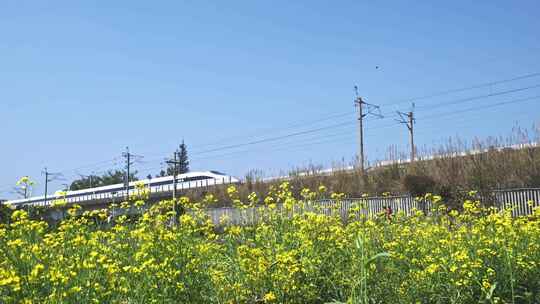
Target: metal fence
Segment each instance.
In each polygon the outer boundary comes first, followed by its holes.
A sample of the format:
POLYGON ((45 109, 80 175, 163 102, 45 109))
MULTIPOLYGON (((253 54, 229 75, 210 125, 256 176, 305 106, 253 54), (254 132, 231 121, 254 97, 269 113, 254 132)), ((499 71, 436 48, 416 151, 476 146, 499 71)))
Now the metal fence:
MULTIPOLYGON (((277 212, 285 216, 291 216, 296 213, 311 211, 327 215, 339 215, 345 221, 353 209, 356 214, 372 217, 385 212, 385 207, 390 207, 393 212, 403 211, 407 215, 411 215, 414 210, 429 211, 432 205, 430 201, 418 201, 410 196, 391 196, 387 197, 379 197, 357 198, 336 200, 328 199, 320 200, 312 202, 307 202, 294 206, 290 211, 281 204, 276 205, 277 212)), ((214 208, 206 209, 206 212, 215 225, 220 225, 225 218, 228 224, 242 225, 254 223, 268 214, 269 206, 256 206, 242 209, 231 207, 214 208)))
MULTIPOLYGON (((281 214, 288 215, 300 212, 309 211, 314 211, 328 215, 335 215, 336 211, 345 220, 353 209, 361 203, 361 208, 356 213, 371 217, 375 216, 384 212, 386 207, 390 207, 394 213, 402 211, 407 215, 411 215, 416 209, 428 213, 432 206, 431 202, 423 200, 420 201, 411 196, 404 195, 402 196, 356 198, 337 200, 328 199, 316 201, 308 204, 301 208, 297 207, 289 213, 281 204, 276 207, 281 214)), ((502 209, 512 208, 512 214, 514 217, 531 215, 534 207, 540 206, 540 188, 526 188, 520 189, 496 190, 491 192, 490 198, 495 200, 494 203, 495 207, 502 209)), ((222 219, 227 218, 227 223, 238 225, 249 224, 257 221, 266 215, 268 206, 259 206, 243 209, 228 207, 207 209, 206 211, 213 223, 217 225, 221 224, 222 219)))
POLYGON ((534 207, 540 206, 540 188, 521 188, 517 189, 498 190, 492 191, 492 195, 495 201, 495 206, 501 209, 512 208, 512 212, 513 216, 524 216, 532 214, 534 207))
MULTIPOLYGON (((415 210, 420 210, 428 213, 432 206, 431 202, 424 200, 420 201, 409 195, 398 196, 355 198, 338 200, 326 199, 307 203, 302 206, 295 206, 293 210, 287 210, 281 203, 275 206, 282 215, 289 216, 296 213, 311 211, 329 215, 339 214, 343 220, 347 219, 352 209, 361 205, 356 212, 370 218, 385 211, 384 207, 390 207, 394 213, 402 211, 408 216, 415 210)), ((512 208, 513 217, 531 215, 534 207, 540 206, 540 188, 521 188, 519 189, 493 190, 481 199, 492 204, 499 209, 512 208)), ((257 206, 243 209, 231 207, 211 208, 205 210, 215 225, 220 225, 223 218, 227 218, 227 223, 240 225, 253 223, 268 215, 268 206, 257 206)), ((216 180, 207 183, 193 182, 193 185, 185 183, 180 189, 196 188, 228 184, 226 180, 216 180)), ((170 195, 173 186, 165 186, 154 190, 152 194, 170 195)), ((110 197, 92 197, 93 202, 107 203, 115 201, 110 197)), ((124 198, 120 196, 116 202, 120 202, 124 198)), ((78 202, 68 200, 68 203, 78 202)))

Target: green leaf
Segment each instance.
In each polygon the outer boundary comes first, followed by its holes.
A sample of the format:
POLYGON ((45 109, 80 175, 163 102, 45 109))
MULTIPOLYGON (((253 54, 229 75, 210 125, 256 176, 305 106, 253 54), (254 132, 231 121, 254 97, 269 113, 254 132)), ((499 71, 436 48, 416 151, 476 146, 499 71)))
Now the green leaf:
POLYGON ((367 266, 373 262, 377 259, 384 257, 391 257, 390 253, 386 252, 382 252, 373 256, 366 261, 365 265, 367 266))
POLYGON ((487 300, 491 300, 493 293, 497 285, 497 282, 496 282, 492 285, 491 285, 490 289, 487 294, 486 297, 487 300))
POLYGON ((355 243, 357 248, 361 250, 363 249, 363 240, 359 237, 357 237, 355 243))

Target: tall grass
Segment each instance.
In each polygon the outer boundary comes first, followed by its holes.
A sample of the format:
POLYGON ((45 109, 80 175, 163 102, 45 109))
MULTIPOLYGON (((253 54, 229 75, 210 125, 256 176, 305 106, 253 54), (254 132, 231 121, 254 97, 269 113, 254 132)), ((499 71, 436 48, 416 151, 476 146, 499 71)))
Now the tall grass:
MULTIPOLYGON (((396 193, 406 193, 414 190, 407 188, 404 182, 405 177, 409 175, 423 176, 432 179, 435 186, 427 191, 444 194, 448 198, 453 198, 458 205, 469 190, 474 189, 481 192, 494 189, 524 187, 540 187, 540 147, 534 146, 518 149, 503 148, 513 145, 527 143, 540 143, 540 133, 538 128, 534 127, 529 131, 516 127, 507 138, 474 139, 470 143, 456 138, 451 138, 444 144, 436 148, 418 148, 419 160, 413 163, 404 163, 407 159, 407 153, 402 153, 395 147, 390 147, 384 166, 372 165, 366 176, 362 176, 357 169, 347 169, 356 166, 354 162, 348 163, 342 162, 333 164, 332 173, 322 173, 323 166, 314 164, 301 168, 295 168, 289 172, 281 174, 298 190, 307 187, 314 189, 323 183, 330 191, 346 193, 352 197, 359 197, 363 194, 377 195, 385 192, 396 193)), ((279 185, 283 180, 265 181, 262 170, 251 170, 238 188, 240 193, 245 196, 253 192, 264 194, 273 186, 279 185)), ((212 190, 220 202, 227 203, 226 186, 212 190)), ((185 192, 192 197, 204 197, 206 189, 185 192)), ((299 190, 295 194, 299 197, 299 190)))

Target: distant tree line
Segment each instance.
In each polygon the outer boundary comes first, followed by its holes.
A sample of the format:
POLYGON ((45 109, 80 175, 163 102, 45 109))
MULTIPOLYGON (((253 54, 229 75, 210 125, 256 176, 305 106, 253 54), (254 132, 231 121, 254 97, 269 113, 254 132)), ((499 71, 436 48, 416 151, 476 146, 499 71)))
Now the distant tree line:
MULTIPOLYGON (((125 182, 125 172, 120 170, 108 170, 105 174, 101 175, 96 175, 80 176, 80 178, 72 182, 69 188, 72 191, 104 186, 116 184, 121 184, 125 182)), ((130 181, 134 181, 138 180, 137 175, 136 177, 137 171, 130 173, 130 181)))
MULTIPOLYGON (((85 176, 81 175, 79 179, 74 180, 68 188, 73 191, 91 188, 125 183, 125 172, 121 170, 110 170, 102 175, 97 175, 93 174, 85 176)), ((183 140, 179 146, 178 153, 178 174, 181 174, 189 172, 189 163, 187 147, 183 140)), ((155 177, 159 177, 170 176, 174 174, 174 165, 168 164, 166 168, 161 170, 155 177)), ((139 180, 137 176, 137 171, 130 174, 129 181, 135 181, 139 180)), ((152 178, 151 173, 146 178, 152 178)))

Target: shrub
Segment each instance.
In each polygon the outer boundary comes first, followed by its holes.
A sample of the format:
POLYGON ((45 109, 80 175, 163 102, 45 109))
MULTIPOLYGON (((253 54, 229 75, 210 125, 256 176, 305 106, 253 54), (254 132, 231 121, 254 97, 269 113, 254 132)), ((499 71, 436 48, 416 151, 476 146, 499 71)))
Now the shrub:
POLYGON ((13 211, 6 205, 0 202, 0 224, 8 224, 9 222, 9 220, 13 211))
POLYGON ((403 179, 403 186, 405 190, 413 196, 421 196, 427 193, 434 192, 436 183, 432 178, 426 175, 421 175, 407 174, 403 179))

